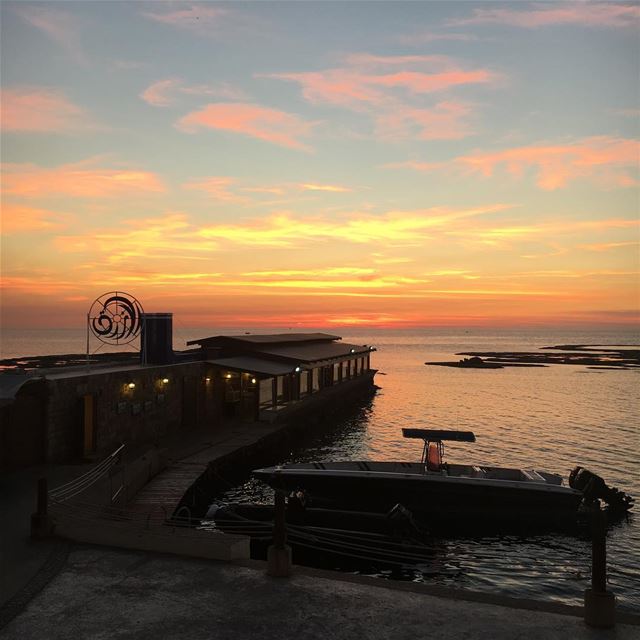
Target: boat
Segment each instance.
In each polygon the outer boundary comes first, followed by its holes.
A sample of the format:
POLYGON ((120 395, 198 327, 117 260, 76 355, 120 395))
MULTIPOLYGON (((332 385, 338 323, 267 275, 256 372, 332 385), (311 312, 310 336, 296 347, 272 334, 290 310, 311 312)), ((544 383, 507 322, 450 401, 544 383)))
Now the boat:
POLYGON ((622 491, 610 487, 597 475, 581 467, 574 468, 565 484, 561 475, 536 469, 510 468, 477 464, 455 464, 444 461, 444 441, 475 442, 475 433, 467 431, 403 428, 404 438, 422 439, 424 444, 420 462, 373 461, 318 462, 287 464, 253 470, 253 475, 277 490, 291 491, 304 490, 314 506, 384 512, 400 502, 418 519, 430 523, 460 520, 477 525, 514 520, 544 523, 576 517, 585 507, 603 501, 612 514, 626 513, 633 505, 633 499, 622 491))

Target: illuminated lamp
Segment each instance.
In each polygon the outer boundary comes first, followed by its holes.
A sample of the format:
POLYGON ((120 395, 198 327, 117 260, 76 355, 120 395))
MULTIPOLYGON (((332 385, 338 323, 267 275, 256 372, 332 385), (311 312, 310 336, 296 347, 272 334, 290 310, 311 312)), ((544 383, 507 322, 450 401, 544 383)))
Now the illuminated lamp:
POLYGON ((295 372, 298 373, 301 371, 301 367, 299 366, 298 365, 295 369, 295 372))
POLYGON ((252 384, 256 384, 256 378, 252 378, 251 381, 252 384))
POLYGON ((230 379, 232 377, 231 373, 227 373, 225 377, 226 379, 230 379))
POLYGON ((128 389, 133 390, 135 388, 136 384, 133 382, 129 382, 127 385, 128 389))
POLYGON ((355 353, 355 349, 353 347, 351 350, 350 348, 350 353, 355 353))
POLYGON ((210 377, 206 377, 205 379, 205 383, 208 384, 211 382, 211 378, 210 377))
POLYGON ((169 379, 167 378, 163 378, 162 380, 162 384, 165 385, 169 383, 169 379))

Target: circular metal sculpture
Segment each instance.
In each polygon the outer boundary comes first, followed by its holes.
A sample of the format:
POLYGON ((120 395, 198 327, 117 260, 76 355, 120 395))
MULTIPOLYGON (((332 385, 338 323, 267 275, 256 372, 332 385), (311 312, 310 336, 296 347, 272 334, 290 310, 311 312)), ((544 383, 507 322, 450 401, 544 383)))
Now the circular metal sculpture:
POLYGON ((103 294, 95 300, 90 309, 88 316, 88 324, 93 334, 105 344, 126 344, 134 340, 140 332, 143 312, 142 306, 134 296, 123 292, 114 291, 103 294))

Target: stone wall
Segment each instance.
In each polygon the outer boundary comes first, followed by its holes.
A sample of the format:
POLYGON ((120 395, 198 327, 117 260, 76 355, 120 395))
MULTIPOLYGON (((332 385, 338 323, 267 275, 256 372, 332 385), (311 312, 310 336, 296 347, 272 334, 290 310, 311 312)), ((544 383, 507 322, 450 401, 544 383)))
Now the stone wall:
POLYGON ((164 436, 190 430, 200 426, 215 425, 221 420, 214 404, 214 398, 205 379, 205 365, 199 361, 184 364, 97 371, 86 374, 71 373, 47 376, 48 399, 47 412, 47 461, 52 462, 65 462, 93 455, 103 457, 124 442, 133 447, 158 443, 164 436), (93 429, 86 427, 93 422, 93 429))

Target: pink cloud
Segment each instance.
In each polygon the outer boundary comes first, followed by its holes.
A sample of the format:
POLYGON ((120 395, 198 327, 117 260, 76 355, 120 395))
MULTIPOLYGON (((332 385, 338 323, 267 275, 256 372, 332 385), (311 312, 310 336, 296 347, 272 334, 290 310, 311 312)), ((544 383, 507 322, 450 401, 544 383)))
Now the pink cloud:
POLYGON ((161 107, 168 106, 173 102, 173 98, 172 94, 178 85, 180 81, 174 78, 154 82, 140 94, 140 98, 151 105, 161 107))
POLYGON ((2 190, 5 195, 36 198, 57 195, 85 198, 99 198, 126 195, 132 196, 144 192, 164 192, 164 186, 157 176, 150 172, 133 169, 95 167, 95 160, 88 160, 83 162, 63 165, 52 168, 45 168, 26 163, 8 163, 2 165, 2 190))
POLYGON ((400 88, 414 94, 433 93, 464 85, 492 83, 498 79, 499 75, 486 69, 468 70, 459 68, 450 59, 443 56, 375 56, 368 54, 353 54, 346 59, 351 66, 316 72, 269 74, 265 77, 295 82, 301 85, 303 96, 309 101, 315 103, 326 103, 348 107, 354 109, 361 109, 364 105, 395 106, 398 97, 388 90, 400 88), (390 67, 404 66, 403 71, 387 71, 390 67), (379 67, 376 74, 371 67, 379 67))
POLYGON ((577 25, 593 27, 637 27, 640 16, 640 7, 636 5, 604 2, 597 3, 587 2, 534 4, 531 9, 520 10, 508 8, 475 9, 471 17, 452 20, 446 23, 453 26, 491 24, 503 24, 525 28, 534 28, 552 25, 577 25))
POLYGON ((220 19, 229 13, 227 10, 217 6, 198 4, 191 4, 186 8, 182 8, 166 12, 144 12, 143 15, 151 20, 175 27, 182 28, 197 32, 206 35, 210 30, 219 26, 220 19))
POLYGON ((203 84, 193 85, 186 84, 179 78, 170 78, 153 83, 140 94, 140 98, 153 106, 164 107, 175 103, 177 94, 202 96, 202 95, 218 97, 233 100, 241 100, 245 99, 244 93, 237 89, 227 84, 223 83, 216 85, 203 84))
POLYGON ((493 175, 498 168, 502 167, 512 176, 520 178, 529 170, 535 171, 537 185, 543 190, 553 190, 564 187, 569 183, 579 179, 591 179, 608 187, 629 187, 638 185, 638 179, 632 174, 637 171, 640 148, 638 141, 601 136, 588 138, 576 142, 559 145, 544 144, 524 146, 493 152, 480 152, 456 158, 450 162, 432 163, 409 162, 386 166, 395 168, 404 167, 424 171, 429 171, 452 168, 489 177, 493 175))
POLYGON ((299 139, 310 135, 315 124, 302 120, 299 116, 259 105, 247 103, 211 103, 200 110, 189 113, 178 121, 177 127, 188 133, 194 133, 201 129, 214 129, 234 132, 260 139, 281 146, 303 150, 310 148, 299 139))
POLYGON ((93 126, 85 111, 71 102, 61 93, 54 90, 35 87, 16 87, 2 90, 0 96, 2 130, 16 132, 65 132, 77 130, 84 130, 93 126))
POLYGON ((298 83, 306 100, 315 104, 329 104, 369 115, 374 122, 376 134, 389 138, 416 135, 424 139, 456 139, 470 134, 472 130, 466 121, 471 114, 471 106, 450 100, 425 105, 424 97, 464 86, 496 83, 500 78, 499 74, 487 69, 465 69, 449 57, 424 55, 380 56, 364 53, 346 56, 347 66, 312 72, 271 74, 267 77, 298 83))
POLYGON ((504 150, 494 153, 479 153, 456 159, 457 163, 485 176, 491 176, 498 166, 504 166, 507 172, 516 177, 522 176, 527 169, 532 168, 537 172, 537 185, 544 190, 554 190, 565 186, 570 182, 580 178, 598 178, 610 186, 631 186, 638 183, 626 170, 637 166, 640 148, 636 141, 606 137, 589 138, 577 143, 562 145, 534 145, 504 150))
POLYGON ((53 9, 51 5, 45 6, 28 3, 14 3, 12 8, 18 15, 32 26, 38 29, 57 45, 66 51, 68 55, 78 63, 84 66, 88 64, 87 58, 83 50, 80 39, 82 24, 77 16, 57 8, 53 9))
POLYGON ((471 111, 470 107, 461 103, 447 102, 437 103, 432 109, 422 109, 403 106, 380 115, 376 117, 376 132, 380 137, 395 139, 413 137, 425 140, 443 140, 460 139, 474 132, 466 121, 471 111))

